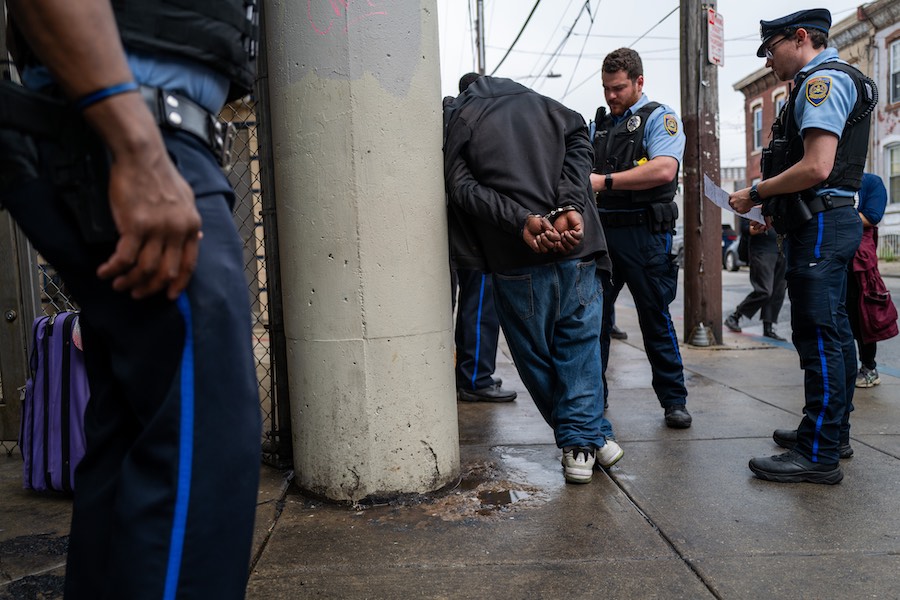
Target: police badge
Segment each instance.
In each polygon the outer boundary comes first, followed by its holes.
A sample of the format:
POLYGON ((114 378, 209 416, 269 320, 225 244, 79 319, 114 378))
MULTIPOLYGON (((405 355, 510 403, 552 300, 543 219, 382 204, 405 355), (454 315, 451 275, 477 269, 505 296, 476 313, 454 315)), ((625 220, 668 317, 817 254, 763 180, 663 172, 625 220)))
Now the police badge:
POLYGON ((825 76, 821 76, 812 79, 807 82, 806 89, 806 100, 815 107, 820 106, 827 98, 830 92, 832 83, 831 77, 825 76))
POLYGON ((678 122, 675 116, 671 114, 666 114, 664 117, 664 127, 667 132, 670 136, 675 136, 678 132, 678 122))
POLYGON ((628 132, 634 132, 641 124, 641 117, 638 115, 632 115, 628 120, 626 124, 626 128, 628 132))

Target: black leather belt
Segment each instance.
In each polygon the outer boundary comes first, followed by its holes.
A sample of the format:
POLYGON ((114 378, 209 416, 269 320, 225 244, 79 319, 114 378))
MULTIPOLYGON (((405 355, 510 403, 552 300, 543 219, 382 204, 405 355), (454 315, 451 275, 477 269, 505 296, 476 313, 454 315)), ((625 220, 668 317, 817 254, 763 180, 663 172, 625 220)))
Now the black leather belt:
POLYGON ((139 90, 159 126, 188 132, 203 141, 212 151, 220 165, 227 170, 231 164, 231 152, 235 131, 231 123, 222 121, 194 101, 180 93, 142 85, 139 90))
POLYGON ((634 212, 599 212, 602 226, 612 228, 621 227, 643 225, 647 222, 647 215, 646 211, 638 211, 634 212))
POLYGON ((814 214, 833 209, 852 205, 856 202, 853 197, 825 195, 823 196, 817 196, 807 203, 811 213, 814 214))

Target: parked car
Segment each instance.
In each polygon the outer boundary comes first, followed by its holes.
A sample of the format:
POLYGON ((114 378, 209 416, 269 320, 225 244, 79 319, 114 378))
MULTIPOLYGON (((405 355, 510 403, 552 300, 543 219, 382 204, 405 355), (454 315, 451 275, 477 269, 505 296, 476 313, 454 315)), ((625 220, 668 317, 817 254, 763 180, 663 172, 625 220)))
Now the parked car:
POLYGON ((722 255, 723 265, 724 265, 727 250, 732 243, 738 239, 738 233, 728 224, 722 224, 722 255))
MULTIPOLYGON (((673 234, 672 247, 670 253, 676 257, 675 260, 679 267, 683 267, 684 261, 684 237, 681 223, 678 223, 673 234)), ((723 267, 725 264, 727 250, 730 245, 739 239, 739 236, 729 224, 722 224, 722 253, 723 267)))
POLYGON ((680 267, 684 267, 684 237, 681 224, 680 223, 676 225, 676 229, 672 237, 672 246, 670 252, 675 258, 676 264, 680 267))
POLYGON ((730 243, 725 252, 723 260, 723 267, 729 271, 738 271, 741 266, 745 266, 749 264, 748 253, 748 244, 749 234, 740 234, 737 239, 730 243))

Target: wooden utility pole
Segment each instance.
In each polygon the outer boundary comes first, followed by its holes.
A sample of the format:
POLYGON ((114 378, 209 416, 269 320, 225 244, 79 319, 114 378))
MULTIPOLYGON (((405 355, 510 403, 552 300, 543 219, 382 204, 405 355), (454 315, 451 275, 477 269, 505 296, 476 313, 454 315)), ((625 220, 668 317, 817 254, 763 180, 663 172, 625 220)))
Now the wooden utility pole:
POLYGON ((715 10, 715 2, 702 3, 696 0, 681 0, 681 95, 682 117, 686 135, 686 145, 683 164, 684 288, 684 341, 692 343, 698 325, 702 323, 707 329, 710 344, 719 344, 722 339, 722 258, 721 209, 703 196, 704 173, 719 186, 720 182, 720 162, 718 128, 718 66, 709 62, 707 49, 709 8, 715 10))
POLYGON ((486 74, 485 66, 486 61, 485 42, 485 36, 484 13, 483 0, 476 0, 476 37, 477 71, 481 76, 486 74))

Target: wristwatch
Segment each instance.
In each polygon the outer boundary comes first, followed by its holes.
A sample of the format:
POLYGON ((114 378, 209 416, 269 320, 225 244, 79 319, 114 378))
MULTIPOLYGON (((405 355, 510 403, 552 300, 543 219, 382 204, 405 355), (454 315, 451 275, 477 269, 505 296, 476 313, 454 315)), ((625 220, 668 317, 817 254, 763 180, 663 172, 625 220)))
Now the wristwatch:
POLYGON ((749 196, 754 205, 762 204, 762 200, 758 192, 757 188, 758 184, 753 184, 750 188, 749 192, 749 196))
POLYGON ((605 190, 609 191, 612 190, 613 184, 612 174, 608 173, 605 176, 605 190))

